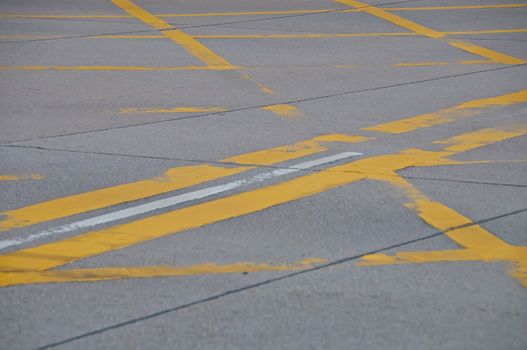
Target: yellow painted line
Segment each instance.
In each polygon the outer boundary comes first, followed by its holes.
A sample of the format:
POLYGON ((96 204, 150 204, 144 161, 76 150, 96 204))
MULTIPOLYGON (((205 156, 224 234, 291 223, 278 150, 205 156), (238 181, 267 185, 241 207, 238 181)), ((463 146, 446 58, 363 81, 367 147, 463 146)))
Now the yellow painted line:
POLYGON ((232 67, 232 65, 226 60, 205 46, 188 34, 178 29, 170 29, 174 27, 158 17, 151 14, 135 4, 131 1, 127 0, 111 0, 116 5, 132 16, 144 22, 153 28, 161 31, 161 33, 186 50, 195 57, 204 63, 208 66, 217 67, 232 67))
POLYGON ((45 70, 56 71, 185 71, 218 70, 233 70, 242 69, 242 67, 232 66, 184 66, 162 67, 140 66, 44 66, 40 65, 28 66, 14 66, 0 65, 0 71, 41 71, 45 70))
MULTIPOLYGON (((421 219, 431 226, 441 231, 446 231, 445 235, 465 249, 438 251, 406 252, 400 252, 392 256, 385 254, 375 254, 366 256, 357 265, 362 266, 371 266, 396 264, 452 262, 459 261, 510 262, 509 274, 519 280, 527 289, 527 246, 514 246, 505 242, 468 218, 443 204, 432 200, 400 176, 383 178, 388 182, 403 190, 411 200, 406 206, 416 211, 421 219)), ((486 141, 492 132, 487 130, 487 135, 483 133, 472 138, 480 137, 482 142, 486 141)), ((469 144, 474 142, 467 139, 469 144)), ((448 144, 451 140, 443 143, 448 144)))
POLYGON ((518 28, 514 29, 497 29, 483 30, 461 31, 444 32, 445 34, 450 35, 469 35, 490 34, 496 34, 517 33, 523 33, 527 32, 527 28, 518 28))
POLYGON ((30 180, 39 180, 44 178, 44 176, 39 174, 21 175, 6 175, 0 174, 0 181, 11 181, 30 180))
MULTIPOLYGON (((328 33, 306 34, 232 34, 228 35, 212 34, 206 34, 194 35, 193 37, 197 39, 308 39, 331 38, 344 38, 367 37, 387 37, 410 36, 421 36, 423 35, 413 32, 373 32, 371 33, 328 33)), ((468 35, 491 34, 522 33, 527 32, 527 28, 520 28, 516 29, 505 29, 483 30, 461 31, 456 31, 442 32, 446 35, 468 35)), ((93 39, 167 39, 166 36, 160 35, 104 35, 93 37, 93 39)))
MULTIPOLYGON (((340 3, 359 9, 371 15, 389 22, 424 36, 436 39, 443 39, 447 35, 443 32, 437 31, 389 12, 383 9, 361 2, 353 0, 334 0, 340 3)), ((467 52, 487 58, 503 64, 517 64, 526 63, 527 61, 476 45, 469 43, 462 42, 457 40, 445 39, 444 42, 452 46, 463 50, 467 52)))
POLYGON ((60 270, 40 271, 30 271, 11 273, 0 273, 0 287, 25 284, 77 282, 88 282, 135 278, 168 277, 200 275, 235 274, 265 272, 292 271, 305 269, 328 262, 324 259, 316 258, 308 258, 295 263, 276 265, 261 263, 244 262, 229 264, 224 264, 206 263, 180 267, 172 266, 157 266, 135 267, 111 268, 91 268, 60 270))
POLYGON ((119 113, 130 114, 147 114, 168 113, 193 113, 222 112, 228 110, 220 107, 175 107, 173 108, 124 108, 119 111, 119 113))
POLYGON ((0 231, 29 226, 38 223, 57 219, 146 198, 165 193, 174 191, 202 183, 237 174, 252 169, 256 166, 268 166, 323 152, 327 150, 323 142, 346 142, 353 143, 366 141, 372 138, 357 136, 350 136, 335 134, 328 134, 297 143, 239 155, 224 159, 220 162, 239 164, 243 166, 226 168, 220 166, 206 165, 178 167, 167 170, 163 175, 149 179, 97 190, 56 199, 1 213, 6 218, 0 222, 0 231))
POLYGON ((376 17, 387 21, 416 33, 432 38, 441 38, 445 36, 445 34, 434 30, 424 26, 391 13, 384 9, 379 8, 365 3, 353 0, 334 0, 337 2, 353 7, 369 14, 376 17))
MULTIPOLYGON (((359 9, 343 10, 331 9, 326 9, 289 10, 279 11, 256 11, 201 13, 165 13, 153 14, 157 17, 163 18, 184 17, 201 17, 236 16, 278 15, 283 15, 306 14, 332 12, 359 12, 363 10, 359 9)), ((490 9, 497 9, 518 8, 527 7, 527 4, 496 4, 494 5, 480 5, 458 6, 441 6, 419 7, 402 7, 384 8, 385 11, 427 11, 450 10, 490 9)), ((125 15, 112 15, 100 14, 90 15, 58 14, 46 15, 40 14, 0 14, 0 18, 24 18, 47 19, 69 18, 72 19, 105 19, 128 18, 132 18, 135 16, 125 15)))
POLYGON ((426 128, 447 123, 453 122, 462 118, 469 117, 480 113, 487 108, 512 105, 515 104, 527 103, 527 90, 521 90, 516 92, 499 96, 474 100, 462 103, 455 106, 432 113, 423 114, 414 117, 408 118, 364 128, 363 130, 394 134, 405 133, 419 129, 426 128))
MULTIPOLYGON (((331 33, 309 34, 243 34, 221 35, 214 34, 204 35, 194 35, 195 38, 200 39, 300 39, 304 38, 308 39, 317 38, 341 38, 364 37, 370 37, 413 36, 418 36, 419 34, 408 32, 380 32, 378 33, 331 33)), ((109 35, 105 36, 97 36, 96 39, 166 39, 165 37, 157 35, 109 35)))
MULTIPOLYGON (((158 30, 164 35, 185 49, 194 56, 210 67, 223 68, 231 68, 235 67, 225 59, 202 44, 192 36, 179 29, 170 29, 174 27, 160 18, 153 15, 129 0, 112 0, 113 3, 121 8, 128 13, 154 28, 158 30)), ((270 94, 274 93, 271 89, 244 72, 240 73, 243 78, 257 84, 261 92, 270 94)))
POLYGON ((455 141, 458 148, 441 151, 428 151, 416 149, 409 149, 398 153, 368 158, 330 168, 322 171, 270 186, 218 199, 140 220, 86 233, 60 241, 7 253, 0 256, 0 270, 4 271, 45 270, 57 267, 83 259, 159 238, 233 218, 257 212, 362 180, 391 174, 396 171, 422 163, 430 164, 434 159, 440 164, 443 159, 455 155, 461 144, 466 139, 463 151, 480 147, 527 134, 527 125, 516 125, 512 127, 480 130, 458 136, 455 141))
POLYGON ((272 89, 265 85, 261 82, 255 78, 248 74, 243 72, 240 72, 241 77, 246 80, 250 81, 257 85, 262 93, 269 94, 273 94, 275 93, 272 89))
POLYGON ((156 16, 166 18, 175 17, 206 17, 229 16, 242 16, 265 15, 284 15, 305 14, 322 13, 332 11, 336 11, 332 9, 308 9, 306 10, 294 10, 272 11, 257 11, 235 12, 227 12, 205 13, 193 13, 161 14, 156 16))
POLYGON ((486 9, 499 9, 518 8, 522 8, 527 7, 527 4, 495 4, 491 5, 471 5, 449 6, 441 6, 419 7, 408 7, 388 8, 384 8, 385 10, 390 11, 426 11, 459 10, 486 9))
POLYGON ((272 105, 264 107, 262 107, 262 109, 270 111, 281 117, 292 118, 296 118, 301 117, 303 116, 302 111, 297 108, 296 106, 288 104, 278 104, 276 105, 272 105))
MULTIPOLYGON (((120 71, 132 71, 136 72, 147 71, 228 71, 232 70, 237 71, 247 71, 259 69, 306 68, 333 68, 344 69, 357 68, 370 65, 363 65, 310 66, 252 66, 248 67, 236 66, 222 67, 224 66, 182 66, 163 67, 143 66, 44 66, 40 65, 28 66, 16 66, 0 65, 0 71, 99 71, 103 72, 120 71)), ((461 60, 456 62, 405 62, 388 65, 394 67, 407 67, 430 66, 452 65, 457 64, 497 64, 498 62, 490 60, 461 60)), ((259 87, 262 92, 269 93, 273 93, 271 89, 267 87, 260 82, 246 74, 240 72, 243 78, 252 81, 259 87)))
POLYGON ((510 56, 499 52, 476 45, 471 43, 463 42, 449 39, 447 42, 449 45, 456 47, 473 54, 488 58, 496 62, 504 64, 520 64, 527 63, 527 60, 522 59, 510 56))
POLYGON ((492 60, 460 60, 455 62, 442 61, 430 62, 409 62, 393 64, 392 67, 412 67, 433 66, 444 66, 461 64, 462 65, 488 64, 495 64, 496 62, 492 60))
MULTIPOLYGON (((207 17, 230 16, 241 16, 264 15, 278 15, 301 14, 318 13, 332 11, 332 9, 315 9, 311 10, 297 10, 275 11, 257 11, 235 12, 200 13, 166 13, 154 14, 154 16, 162 18, 187 17, 207 17)), ((112 19, 115 18, 133 18, 133 15, 105 15, 101 14, 95 15, 65 15, 57 14, 53 15, 31 14, 1 14, 0 18, 39 18, 44 19, 67 18, 77 19, 88 18, 112 19)))

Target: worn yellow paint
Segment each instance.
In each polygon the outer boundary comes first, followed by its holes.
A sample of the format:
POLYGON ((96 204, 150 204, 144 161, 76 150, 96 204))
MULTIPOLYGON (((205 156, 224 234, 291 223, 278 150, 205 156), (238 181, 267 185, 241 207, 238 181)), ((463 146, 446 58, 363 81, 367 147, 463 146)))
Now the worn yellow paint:
MULTIPOLYGON (((303 14, 333 12, 357 12, 361 11, 360 9, 342 10, 327 8, 329 9, 313 9, 293 10, 271 11, 252 11, 230 12, 193 13, 165 13, 155 14, 156 17, 164 18, 183 17, 198 17, 239 16, 274 15, 286 15, 303 14)), ((432 11, 455 10, 486 9, 497 9, 518 8, 527 7, 527 4, 495 4, 493 5, 479 5, 457 6, 441 6, 419 7, 400 7, 384 8, 385 11, 432 11)), ((134 16, 126 15, 109 15, 105 14, 85 15, 63 14, 0 14, 0 18, 24 18, 47 19, 57 19, 61 18, 76 19, 106 19, 131 18, 134 16)))
POLYGON ((450 35, 469 35, 490 34, 496 34, 517 33, 523 33, 527 32, 527 28, 518 28, 516 29, 495 29, 483 30, 461 31, 451 31, 444 32, 445 34, 450 35))
POLYGON ((16 66, 0 65, 0 71, 11 70, 15 71, 19 70, 26 71, 39 71, 43 70, 62 71, 188 71, 211 70, 235 70, 242 69, 242 67, 236 66, 182 66, 162 67, 140 66, 44 66, 40 65, 26 66, 16 66))
POLYGON ((385 10, 392 11, 432 11, 455 10, 462 10, 485 9, 497 9, 520 8, 527 7, 527 4, 493 4, 491 5, 470 5, 448 6, 441 6, 419 7, 411 7, 385 8, 385 10))
POLYGON ((227 110, 226 108, 218 107, 174 107, 172 108, 124 108, 119 111, 120 113, 131 114, 147 114, 168 113, 197 113, 218 112, 222 112, 227 110))
MULTIPOLYGON (((502 240, 468 218, 443 204, 432 200, 422 193, 406 180, 399 176, 388 176, 380 179, 388 182, 402 190, 411 201, 405 204, 409 208, 415 210, 421 219, 433 227, 441 231, 464 249, 437 251, 407 252, 400 252, 392 256, 385 254, 366 255, 357 265, 361 266, 369 266, 399 264, 465 261, 506 262, 510 263, 509 274, 518 280, 527 288, 527 246, 514 246, 502 240)), ((481 138, 480 142, 474 142, 474 137, 467 138, 467 146, 488 142, 488 136, 491 132, 473 135, 481 138)))
MULTIPOLYGON (((373 32, 371 33, 329 33, 301 34, 224 34, 206 34, 194 35, 193 37, 197 39, 309 39, 332 38, 344 38, 367 37, 388 37, 411 36, 420 36, 422 35, 414 32, 373 32)), ((527 32, 527 28, 519 28, 517 29, 476 30, 470 31, 456 31, 444 32, 444 34, 453 36, 458 35, 502 34, 511 33, 523 33, 527 32)), ((167 39, 164 35, 102 35, 92 37, 92 39, 167 39)), ((10 36, 4 36, 9 39, 14 39, 10 36)))
POLYGON ((223 161, 246 165, 249 164, 255 164, 255 159, 257 159, 259 165, 269 165, 290 160, 290 154, 298 154, 299 156, 304 156, 325 151, 327 149, 324 143, 342 142, 351 143, 356 143, 365 142, 373 139, 374 138, 361 136, 337 134, 329 134, 315 137, 315 138, 297 143, 293 145, 277 147, 267 150, 258 151, 253 153, 236 156, 224 159, 223 161))
POLYGON ((302 116, 302 112, 296 106, 288 104, 275 104, 277 105, 273 105, 262 107, 262 109, 270 111, 274 113, 279 116, 289 118, 297 118, 302 116))
POLYGON ((0 174, 0 181, 11 181, 30 180, 39 180, 44 178, 44 176, 40 174, 19 175, 12 175, 0 174))
MULTIPOLYGON (((173 41, 185 49, 191 54, 200 60, 208 66, 223 69, 232 69, 234 66, 225 59, 201 43, 192 36, 179 29, 173 29, 173 26, 156 16, 146 11, 129 0, 113 0, 111 1, 128 13, 161 32, 165 36, 173 41)), ((261 92, 269 94, 273 94, 272 89, 266 86, 246 73, 240 72, 242 78, 253 82, 259 87, 261 92)))
POLYGON ((416 62, 409 62, 393 64, 392 67, 412 67, 433 66, 443 66, 459 64, 464 65, 487 64, 493 64, 497 62, 490 60, 460 60, 453 62, 444 61, 416 62))
POLYGON ((183 276, 200 275, 232 274, 266 272, 272 272, 302 270, 328 262, 324 259, 318 258, 308 258, 295 263, 276 265, 265 263, 242 262, 230 264, 225 264, 205 263, 182 267, 164 265, 158 266, 132 267, 114 268, 90 268, 61 270, 39 271, 28 271, 12 273, 8 272, 4 273, 0 273, 0 287, 15 285, 46 283, 83 282, 103 281, 121 279, 183 276))
POLYGON ((488 58, 496 62, 503 64, 520 64, 527 63, 527 60, 522 59, 510 56, 493 50, 476 45, 471 43, 463 42, 449 39, 447 42, 452 46, 456 47, 473 54, 488 58))
POLYGON ((525 60, 514 57, 486 48, 470 43, 463 42, 458 40, 446 39, 446 34, 443 32, 437 31, 389 12, 384 9, 353 0, 334 0, 336 1, 361 10, 366 13, 394 24, 411 31, 425 36, 430 38, 439 39, 452 46, 463 50, 472 54, 478 55, 492 60, 498 63, 507 64, 519 64, 527 62, 525 60))
POLYGON ((262 11, 228 12, 223 12, 201 13, 192 13, 160 14, 156 16, 166 18, 175 17, 206 17, 229 16, 244 16, 267 15, 279 15, 302 14, 321 13, 333 11, 335 10, 331 9, 307 9, 305 10, 293 10, 271 11, 262 11))
POLYGON ((255 78, 246 73, 242 72, 240 72, 241 77, 246 80, 248 80, 256 84, 259 88, 261 92, 268 94, 274 94, 275 92, 269 87, 265 85, 261 82, 255 78))
POLYGON ((391 13, 385 9, 377 7, 361 2, 353 0, 334 0, 337 2, 359 9, 364 12, 387 21, 416 33, 432 38, 441 38, 445 36, 445 34, 441 32, 434 30, 424 26, 391 13))
POLYGON ((178 29, 173 29, 173 26, 161 19, 143 9, 129 0, 111 0, 116 5, 132 16, 144 22, 153 28, 161 31, 161 33, 186 50, 195 57, 204 63, 208 66, 217 67, 232 67, 232 65, 226 60, 205 46, 188 34, 178 29))
POLYGON ((1 213, 6 218, 0 222, 0 232, 14 228, 27 226, 42 222, 53 220, 146 198, 173 191, 236 174, 252 169, 256 166, 267 166, 322 152, 328 150, 322 142, 363 142, 371 138, 332 134, 326 136, 296 143, 230 157, 219 161, 229 164, 238 164, 242 166, 228 168, 214 165, 205 165, 178 167, 169 169, 161 176, 139 181, 56 199, 1 213))
POLYGON ((253 213, 296 200, 311 196, 341 186, 369 178, 375 179, 392 174, 396 171, 422 163, 430 164, 434 160, 438 161, 457 154, 463 139, 467 139, 467 144, 463 147, 464 151, 527 134, 527 125, 517 125, 512 128, 485 129, 462 135, 455 139, 455 150, 451 144, 444 151, 428 151, 417 149, 409 149, 395 154, 372 157, 329 168, 325 171, 318 172, 266 187, 233 195, 128 223, 86 233, 57 242, 7 253, 0 256, 0 271, 45 270, 61 266, 72 262, 162 237, 175 234, 236 217, 253 213))
POLYGON ((527 90, 522 90, 516 92, 499 96, 468 101, 452 107, 441 110, 437 112, 424 114, 409 118, 399 120, 365 128, 364 130, 396 134, 410 132, 418 129, 425 128, 452 122, 462 118, 468 117, 480 113, 485 109, 490 107, 505 106, 514 104, 527 103, 527 90))

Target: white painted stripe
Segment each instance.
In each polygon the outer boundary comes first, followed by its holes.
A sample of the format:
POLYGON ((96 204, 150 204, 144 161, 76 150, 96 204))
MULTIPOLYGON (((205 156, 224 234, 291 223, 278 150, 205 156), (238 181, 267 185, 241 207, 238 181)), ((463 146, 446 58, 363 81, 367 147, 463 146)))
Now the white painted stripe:
POLYGON ((110 213, 79 221, 61 226, 35 234, 30 235, 25 238, 0 241, 0 250, 13 246, 31 242, 50 236, 55 235, 62 234, 81 229, 89 228, 98 225, 131 217, 191 201, 209 197, 216 194, 233 190, 242 186, 249 185, 314 167, 356 156, 362 155, 362 153, 350 152, 345 152, 339 154, 297 164, 289 168, 278 169, 256 175, 250 178, 243 179, 182 194, 120 210, 110 213))

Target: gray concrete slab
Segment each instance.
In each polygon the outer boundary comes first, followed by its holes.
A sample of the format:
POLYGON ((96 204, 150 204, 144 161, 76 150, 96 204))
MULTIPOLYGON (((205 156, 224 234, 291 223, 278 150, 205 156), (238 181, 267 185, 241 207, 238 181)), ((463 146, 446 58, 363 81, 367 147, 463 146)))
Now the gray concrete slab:
MULTIPOLYGON (((3 231, 0 241, 0 284, 13 283, 0 289, 1 343, 8 349, 101 349, 105 348, 288 349, 524 349, 526 345, 525 278, 514 269, 524 260, 527 226, 526 136, 521 135, 452 156, 465 164, 407 168, 397 173, 434 202, 423 206, 421 214, 409 206, 409 196, 388 182, 369 180, 333 187, 333 182, 356 173, 330 173, 328 168, 351 161, 343 160, 247 184, 234 189, 86 228, 28 239, 50 229, 179 196, 185 196, 270 171, 284 171, 296 164, 350 151, 364 154, 352 160, 365 160, 411 148, 438 151, 446 147, 433 141, 514 124, 517 132, 526 121, 524 92, 514 101, 497 100, 465 117, 460 111, 451 122, 400 134, 365 131, 366 127, 454 107, 465 102, 523 91, 527 82, 525 32, 501 33, 496 30, 523 28, 526 8, 486 8, 396 11, 390 13, 440 31, 480 31, 447 37, 482 46, 471 53, 422 35, 276 39, 276 35, 408 32, 411 28, 366 13, 344 12, 314 14, 309 11, 350 8, 335 1, 309 0, 133 1, 146 11, 198 38, 181 36, 176 40, 153 38, 104 39, 79 37, 116 33, 160 36, 144 14, 133 19, 110 1, 73 2, 69 0, 1 2, 0 14, 26 14, 34 17, 0 16, 0 42, 0 79, 0 211, 20 216, 20 227, 3 231), (234 175, 221 175, 199 180, 212 169, 233 168, 220 159, 308 140, 327 134, 359 135, 376 139, 357 143, 322 143, 327 151, 274 161, 234 175), (183 188, 173 187, 158 192, 147 184, 118 195, 135 199, 92 208, 90 204, 111 199, 94 191, 157 177, 158 183, 197 180, 183 188), (424 258, 410 263, 373 266, 359 264, 364 254, 417 252, 421 258, 431 251, 438 251, 435 264, 424 258), (134 70, 130 67, 204 66, 220 58, 242 67, 237 70, 134 70), (183 107, 220 108, 225 112, 147 113, 143 109, 166 109, 183 107), (84 70, 6 70, 6 66, 86 66, 84 70), (287 117, 259 107, 286 103, 298 109, 298 115, 287 117), (84 193, 77 205, 88 210, 72 213, 67 203, 49 201, 84 193), (29 225, 40 213, 27 207, 38 203, 54 217, 29 225), (468 223, 433 210, 443 205, 467 217, 468 223), (478 250, 469 250, 451 226, 464 230, 478 250), (207 38, 203 35, 267 35, 271 38, 207 38), (160 272, 176 268, 191 275, 158 278, 160 272), (215 167, 184 174, 181 167, 208 164, 215 167), (230 12, 229 16, 168 16, 164 15, 230 12), (188 213, 183 219, 161 221, 169 213, 188 213), (293 180, 314 174, 310 181, 296 186, 293 180), (271 186, 286 183, 280 192, 263 192, 271 186), (298 262, 310 258, 319 259, 298 270, 298 262), (261 272, 252 272, 247 264, 264 264, 261 272), (202 222, 196 228, 181 231, 178 226, 202 222), (208 211, 198 211, 211 203, 225 203, 208 211), (14 238, 23 242, 17 246, 1 246, 14 238), (158 178, 170 168, 174 178, 158 178), (94 66, 115 66, 103 72, 94 66), (491 237, 474 228, 478 223, 491 237), (497 248, 500 239, 511 246, 497 248), (116 270, 124 279, 111 279, 116 270), (477 62, 491 57, 500 62, 477 62), (238 16, 232 12, 260 12, 238 16), (60 284, 54 278, 70 278, 60 284)), ((368 2, 380 7, 471 6, 505 4, 491 0, 390 2, 379 0, 368 2)), ((258 156, 262 163, 281 152, 274 150, 258 156)), ((375 166, 360 171, 375 173, 375 166)))

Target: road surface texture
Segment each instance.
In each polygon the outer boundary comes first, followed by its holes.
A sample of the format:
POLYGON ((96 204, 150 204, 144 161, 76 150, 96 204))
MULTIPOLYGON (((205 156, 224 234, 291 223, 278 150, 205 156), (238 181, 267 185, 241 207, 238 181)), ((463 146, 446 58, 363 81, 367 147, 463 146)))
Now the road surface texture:
POLYGON ((0 169, 0 348, 4 349, 527 349, 527 4, 526 0, 208 0, 3 0, 0 4, 0 82, 1 86, 0 169))

